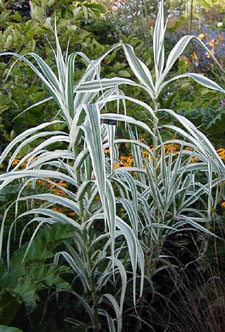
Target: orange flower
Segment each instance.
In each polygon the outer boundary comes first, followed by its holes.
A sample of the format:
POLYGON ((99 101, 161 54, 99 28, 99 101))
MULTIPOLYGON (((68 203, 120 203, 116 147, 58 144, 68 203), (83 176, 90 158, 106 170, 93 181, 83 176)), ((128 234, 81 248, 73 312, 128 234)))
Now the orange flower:
POLYGON ((76 212, 74 211, 72 212, 70 212, 69 215, 70 216, 72 217, 76 215, 76 212))
POLYGON ((121 167, 125 167, 124 166, 123 164, 117 164, 119 163, 115 164, 113 168, 116 169, 121 167))
POLYGON ((60 213, 63 213, 61 208, 54 207, 50 210, 60 213))
POLYGON ((222 160, 225 161, 225 148, 220 148, 216 150, 217 153, 222 160))
POLYGON ((149 162, 150 161, 149 156, 149 152, 145 150, 146 151, 143 151, 144 158, 149 162))
POLYGON ((164 144, 165 152, 167 155, 171 153, 171 152, 174 153, 178 152, 180 148, 178 144, 166 144, 165 146, 164 144))
POLYGON ((38 179, 37 182, 42 185, 46 185, 46 181, 42 179, 38 179))
POLYGON ((194 163, 198 161, 199 159, 196 157, 192 157, 191 159, 191 163, 194 163))
POLYGON ((66 193, 62 190, 60 190, 56 189, 54 193, 58 196, 65 197, 66 195, 66 193))
POLYGON ((120 160, 122 163, 126 163, 127 157, 128 156, 120 156, 120 160))
POLYGON ((185 150, 192 151, 193 151, 193 148, 189 147, 186 147, 185 150))
POLYGON ((221 204, 221 207, 225 209, 225 202, 224 200, 221 204))
POLYGON ((18 164, 20 160, 19 158, 15 158, 12 163, 13 166, 18 164))
POLYGON ((143 153, 144 156, 147 157, 149 156, 149 152, 145 150, 143 153))
POLYGON ((125 166, 129 167, 133 165, 133 161, 132 154, 128 155, 130 156, 122 156, 121 155, 120 160, 123 166, 121 167, 125 166))
POLYGON ((198 58, 196 52, 195 52, 191 55, 194 60, 198 60, 198 58))
POLYGON ((69 185, 64 181, 62 180, 58 182, 59 185, 63 187, 67 187, 69 185))

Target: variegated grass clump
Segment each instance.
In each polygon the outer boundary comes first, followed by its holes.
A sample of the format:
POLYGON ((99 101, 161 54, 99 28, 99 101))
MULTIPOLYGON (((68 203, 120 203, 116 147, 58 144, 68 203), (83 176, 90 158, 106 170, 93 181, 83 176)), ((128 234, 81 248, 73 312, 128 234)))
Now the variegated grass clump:
MULTIPOLYGON (((188 73, 165 80, 168 74, 176 61, 191 40, 195 39, 209 52, 205 45, 196 36, 184 36, 172 50, 165 63, 164 40, 166 25, 164 27, 163 2, 161 2, 156 22, 153 41, 154 59, 154 79, 148 68, 135 54, 131 46, 124 44, 117 45, 97 60, 91 61, 81 52, 63 56, 56 32, 56 74, 37 54, 31 53, 25 56, 8 52, 0 55, 14 55, 31 67, 50 93, 50 97, 42 102, 54 99, 58 106, 60 119, 39 125, 27 130, 14 139, 0 156, 0 163, 9 158, 6 172, 0 175, 0 190, 15 180, 21 182, 21 189, 16 201, 9 205, 2 220, 0 243, 1 256, 5 244, 3 235, 9 209, 15 208, 15 220, 11 223, 7 243, 7 264, 10 264, 10 249, 11 235, 16 225, 25 216, 31 218, 20 236, 20 245, 27 227, 32 224, 37 225, 28 245, 26 255, 39 228, 54 223, 71 224, 74 228, 74 238, 65 244, 65 250, 58 253, 54 259, 57 264, 62 257, 69 264, 82 285, 81 292, 71 291, 83 305, 88 313, 90 319, 88 323, 96 331, 100 330, 102 321, 107 320, 110 331, 122 331, 122 316, 127 283, 132 283, 134 306, 137 300, 137 279, 139 296, 143 294, 144 277, 150 280, 156 269, 156 264, 160 258, 163 245, 169 235, 184 230, 196 230, 207 234, 211 234, 207 227, 211 223, 214 211, 219 198, 223 193, 221 184, 225 178, 225 167, 209 140, 188 120, 171 109, 160 109, 158 98, 164 87, 179 78, 190 77, 203 86, 225 93, 219 85, 204 76, 194 73, 188 73), (107 79, 100 76, 101 63, 108 54, 119 47, 123 49, 131 69, 139 82, 118 77, 107 79), (64 194, 59 196, 48 190, 43 193, 28 196, 24 195, 24 190, 28 185, 35 188, 40 179, 59 188, 64 194), (145 102, 125 95, 119 85, 128 85, 141 88, 147 92, 152 100, 153 108, 145 102), (134 166, 116 167, 119 159, 119 143, 130 143, 134 166), (137 105, 147 112, 151 126, 124 113, 127 101, 137 105), (106 124, 106 119, 125 123, 129 134, 129 139, 116 139, 114 125, 106 124), (79 82, 74 84, 74 76, 78 56, 87 64, 87 69, 79 82), (170 118, 174 118, 179 125, 160 125, 160 113, 166 113, 170 118), (36 143, 35 149, 22 157, 18 163, 13 162, 25 146, 36 143), (138 134, 141 130, 151 136, 153 148, 140 141, 138 134), (166 129, 177 137, 172 140, 164 141, 160 133, 162 129, 166 129), (166 154, 164 147, 169 144, 179 145, 179 152, 166 154), (18 207, 24 200, 27 205, 27 211, 18 215, 18 207), (115 313, 116 320, 104 308, 106 303, 112 307, 115 313), (115 106, 115 113, 107 113, 107 107, 109 103, 115 106), (55 149, 51 146, 56 142, 61 142, 61 148, 55 149), (55 207, 67 209, 70 213, 63 213, 55 207), (120 289, 109 292, 112 284, 120 289), (109 149, 109 156, 104 153, 105 148, 109 149), (20 168, 24 162, 26 168, 20 168)), ((79 324, 78 320, 71 319, 70 323, 79 324)))

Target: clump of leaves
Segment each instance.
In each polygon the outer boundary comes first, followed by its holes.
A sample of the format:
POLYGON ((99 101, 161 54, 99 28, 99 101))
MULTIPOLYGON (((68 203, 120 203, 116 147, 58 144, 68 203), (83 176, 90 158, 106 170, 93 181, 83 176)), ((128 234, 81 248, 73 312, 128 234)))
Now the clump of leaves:
MULTIPOLYGON (((23 243, 18 249, 13 249, 13 255, 9 256, 4 251, 0 263, 0 278, 1 282, 0 293, 1 295, 0 299, 1 307, 0 322, 6 324, 10 324, 22 304, 26 305, 28 311, 32 311, 37 306, 39 298, 40 291, 46 289, 54 291, 57 290, 69 290, 71 285, 61 277, 71 270, 67 267, 62 265, 60 266, 54 264, 53 260, 56 250, 62 246, 63 241, 73 236, 73 229, 69 225, 65 226, 57 224, 50 228, 47 226, 40 230, 34 240, 32 245, 28 251, 27 248, 28 243, 23 243), (14 307, 14 310, 9 309, 14 307)), ((10 243, 15 248, 15 244, 10 243)))

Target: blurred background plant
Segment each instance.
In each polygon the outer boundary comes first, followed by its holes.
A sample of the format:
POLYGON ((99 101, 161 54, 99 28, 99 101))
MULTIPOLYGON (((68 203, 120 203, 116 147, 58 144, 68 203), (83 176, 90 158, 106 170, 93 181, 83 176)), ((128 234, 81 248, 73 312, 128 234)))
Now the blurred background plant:
MULTIPOLYGON (((52 63, 52 46, 54 49, 54 34, 49 27, 49 23, 53 24, 56 16, 57 31, 59 35, 59 41, 65 51, 69 41, 69 50, 74 51, 82 51, 89 56, 94 59, 98 58, 104 52, 109 49, 111 45, 119 41, 120 37, 116 34, 112 25, 104 16, 105 10, 104 6, 92 1, 74 1, 70 0, 64 1, 17 1, 8 1, 3 3, 0 18, 0 47, 1 51, 14 51, 23 54, 36 51, 46 60, 50 66, 52 63)), ((20 113, 31 105, 40 101, 46 96, 46 92, 32 72, 29 67, 24 67, 21 62, 17 63, 7 80, 5 81, 12 59, 6 57, 0 61, 0 76, 3 83, 0 97, 0 119, 1 151, 13 137, 29 126, 39 123, 42 118, 48 120, 54 118, 57 113, 52 102, 39 106, 38 105, 31 111, 28 117, 26 112, 22 115, 17 117, 20 113)), ((107 77, 119 76, 124 77, 129 77, 133 74, 128 68, 124 55, 115 51, 110 57, 106 59, 102 67, 102 73, 107 77)), ((142 51, 142 56, 144 61, 150 64, 152 52, 147 48, 142 41, 132 36, 123 36, 123 41, 131 43, 135 48, 137 52, 142 51)), ((84 71, 84 65, 81 61, 78 65, 75 76, 75 80, 79 80, 84 71)))
MULTIPOLYGON (((164 105, 168 107, 176 108, 179 113, 184 115, 194 123, 199 126, 204 133, 208 135, 217 148, 224 147, 225 134, 224 119, 224 108, 223 95, 217 94, 204 88, 200 87, 195 84, 191 84, 188 80, 184 80, 182 85, 179 86, 179 94, 177 89, 178 85, 174 84, 175 88, 173 92, 165 95, 164 105)), ((225 75, 213 61, 209 53, 204 50, 196 43, 196 44, 188 48, 188 52, 180 56, 177 68, 180 74, 185 73, 186 70, 190 70, 197 73, 199 72, 203 73, 206 77, 211 77, 223 86, 225 82, 225 75)), ((193 33, 205 43, 216 57, 222 66, 224 66, 225 56, 225 35, 223 31, 213 30, 208 27, 199 30, 203 32, 196 31, 193 33)), ((174 43, 175 44, 183 34, 183 31, 173 33, 169 33, 169 36, 174 43)))
MULTIPOLYGON (((71 38, 71 46, 75 50, 82 49, 94 57, 98 56, 108 48, 98 43, 99 30, 97 29, 97 36, 87 28, 101 23, 100 15, 104 10, 103 6, 87 1, 83 4, 78 2, 68 1, 31 1, 20 1, 11 1, 5 2, 1 11, 0 22, 0 45, 1 51, 15 51, 24 54, 38 50, 40 55, 51 64, 52 54, 51 44, 54 44, 54 35, 46 22, 47 17, 53 20, 56 14, 57 20, 57 25, 60 37, 60 41, 65 49, 69 38, 71 38)), ((32 74, 30 68, 22 66, 22 63, 17 63, 10 77, 3 85, 3 89, 1 89, 0 107, 1 121, 1 149, 14 136, 26 128, 33 125, 39 123, 41 118, 50 119, 56 116, 57 112, 51 102, 31 110, 30 116, 24 115, 14 120, 16 116, 32 104, 36 103, 44 98, 46 93, 42 88, 39 81, 32 74)), ((0 75, 3 81, 6 76, 10 63, 10 58, 3 58, 0 64, 0 75)), ((82 63, 80 63, 80 70, 77 70, 77 80, 82 75, 83 69, 82 63)))

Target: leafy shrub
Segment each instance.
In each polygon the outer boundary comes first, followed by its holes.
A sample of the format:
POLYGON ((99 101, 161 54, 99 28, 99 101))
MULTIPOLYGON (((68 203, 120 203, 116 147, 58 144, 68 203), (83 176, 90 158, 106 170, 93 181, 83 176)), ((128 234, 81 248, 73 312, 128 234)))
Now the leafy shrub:
MULTIPOLYGON (((51 65, 52 52, 50 44, 54 42, 54 34, 45 21, 45 14, 54 21, 55 12, 58 19, 57 24, 61 43, 65 49, 69 38, 71 37, 71 43, 75 49, 85 49, 86 52, 96 56, 105 51, 107 47, 97 42, 95 35, 87 30, 86 21, 92 20, 92 27, 94 22, 97 22, 104 8, 102 6, 88 2, 81 6, 79 2, 75 3, 71 0, 66 2, 64 1, 34 1, 30 9, 29 2, 20 1, 8 2, 4 4, 1 14, 0 23, 0 47, 2 51, 14 51, 23 54, 37 50, 51 65)), ((2 149, 8 141, 23 130, 39 122, 42 117, 48 120, 55 117, 54 104, 50 103, 45 105, 38 106, 33 110, 30 111, 30 117, 25 114, 17 118, 15 117, 31 105, 40 101, 46 96, 46 92, 41 85, 32 74, 31 68, 25 67, 20 63, 17 63, 13 70, 13 75, 8 78, 1 91, 0 100, 0 112, 1 120, 0 124, 2 149)), ((10 64, 10 58, 5 57, 0 64, 0 75, 3 81, 6 77, 7 69, 10 64)), ((80 70, 76 72, 77 80, 82 75, 83 67, 82 63, 79 64, 80 70)))
MULTIPOLYGON (((52 48, 55 43, 54 37, 54 33, 49 24, 50 21, 53 26, 56 15, 56 22, 60 43, 65 51, 69 40, 69 50, 82 51, 92 58, 97 58, 103 53, 109 49, 112 44, 118 41, 120 37, 126 42, 131 43, 135 48, 136 52, 142 51, 142 55, 143 59, 147 64, 151 63, 152 50, 145 47, 143 42, 137 38, 130 36, 117 36, 109 22, 100 16, 104 11, 104 7, 95 3, 89 1, 83 2, 78 2, 70 1, 38 1, 32 2, 30 17, 23 15, 23 5, 27 8, 27 4, 18 2, 18 6, 13 2, 7 2, 3 8, 1 18, 0 44, 2 51, 14 51, 22 54, 37 51, 48 64, 53 67, 54 63, 52 55, 52 48), (13 12, 16 7, 19 11, 13 12)), ((55 103, 50 101, 47 103, 38 105, 38 102, 47 97, 47 93, 42 84, 33 76, 30 68, 19 62, 12 68, 12 72, 7 76, 9 67, 11 63, 10 57, 3 57, 0 66, 0 75, 4 83, 2 91, 1 89, 0 108, 1 121, 0 123, 2 143, 1 151, 13 137, 28 128, 40 122, 43 117, 47 121, 57 117, 57 112, 55 103), (35 108, 30 110, 28 116, 27 112, 21 113, 33 104, 37 104, 35 108)), ((102 64, 102 74, 106 77, 120 76, 121 77, 131 77, 132 71, 128 68, 127 63, 123 54, 115 50, 110 56, 106 58, 102 64)), ((77 69, 75 75, 75 80, 78 81, 84 72, 85 65, 82 59, 77 64, 77 69)), ((136 96, 141 92, 137 89, 135 93, 136 96)))

